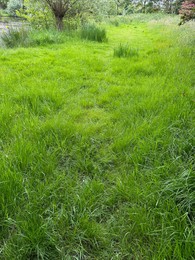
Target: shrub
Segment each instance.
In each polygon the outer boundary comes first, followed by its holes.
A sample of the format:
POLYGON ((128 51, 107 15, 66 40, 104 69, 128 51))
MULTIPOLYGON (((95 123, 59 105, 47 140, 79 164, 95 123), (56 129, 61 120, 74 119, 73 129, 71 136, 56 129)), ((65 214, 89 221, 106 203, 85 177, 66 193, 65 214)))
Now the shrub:
POLYGON ((15 16, 16 15, 16 11, 21 9, 22 7, 22 1, 20 0, 10 0, 7 5, 7 12, 11 15, 15 16))
POLYGON ((12 28, 8 28, 8 30, 2 33, 1 39, 4 46, 8 48, 19 47, 23 46, 27 46, 29 44, 29 40, 28 31, 26 29, 22 28, 18 29, 12 28))
POLYGON ((81 30, 81 38, 89 40, 94 41, 100 42, 107 41, 106 32, 106 30, 102 28, 97 27, 95 24, 89 25, 91 24, 86 24, 88 25, 84 25, 81 30))
POLYGON ((188 0, 184 2, 183 1, 181 8, 182 9, 178 12, 181 14, 181 22, 178 24, 181 25, 188 21, 195 19, 195 0, 188 0))
POLYGON ((0 20, 2 21, 3 16, 4 17, 8 17, 9 15, 6 10, 4 10, 0 8, 0 20))
POLYGON ((138 49, 130 47, 128 44, 120 44, 119 46, 114 49, 114 57, 124 58, 127 57, 127 58, 130 57, 138 57, 139 55, 138 49))
POLYGON ((43 2, 39 1, 35 1, 35 2, 26 0, 25 3, 25 8, 21 8, 21 9, 16 11, 17 16, 23 18, 29 23, 30 23, 31 27, 38 29, 48 29, 54 27, 53 19, 51 14, 50 10, 47 5, 44 5, 43 2))
POLYGON ((68 32, 73 31, 74 31, 78 29, 79 28, 81 24, 81 19, 80 21, 79 17, 74 16, 76 17, 68 17, 65 19, 64 20, 64 30, 66 31, 70 31, 68 32))

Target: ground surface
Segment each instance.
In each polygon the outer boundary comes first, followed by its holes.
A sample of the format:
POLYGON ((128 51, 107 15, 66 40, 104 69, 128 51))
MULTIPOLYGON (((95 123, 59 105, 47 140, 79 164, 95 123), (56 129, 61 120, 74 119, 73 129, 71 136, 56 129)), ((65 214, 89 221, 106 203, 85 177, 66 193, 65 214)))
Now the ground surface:
POLYGON ((108 43, 97 43, 64 36, 64 43, 42 47, 14 49, 10 50, 0 49, 0 192, 0 259, 166 259, 194 259, 194 204, 189 204, 193 199, 187 185, 193 170, 193 152, 194 66, 194 34, 193 25, 187 24, 178 28, 176 18, 166 18, 159 20, 147 19, 143 17, 128 24, 114 21, 105 24, 108 35, 108 43), (133 48, 138 49, 139 56, 124 58, 113 57, 113 50, 121 43, 128 43, 133 48))

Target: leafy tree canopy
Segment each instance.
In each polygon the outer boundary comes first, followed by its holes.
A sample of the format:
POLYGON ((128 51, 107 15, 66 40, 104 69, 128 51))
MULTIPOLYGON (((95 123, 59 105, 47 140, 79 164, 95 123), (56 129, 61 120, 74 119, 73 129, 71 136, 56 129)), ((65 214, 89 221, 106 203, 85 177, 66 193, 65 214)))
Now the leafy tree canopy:
POLYGON ((195 0, 188 0, 184 2, 183 2, 180 10, 181 18, 181 20, 180 25, 181 25, 188 21, 195 19, 195 0))

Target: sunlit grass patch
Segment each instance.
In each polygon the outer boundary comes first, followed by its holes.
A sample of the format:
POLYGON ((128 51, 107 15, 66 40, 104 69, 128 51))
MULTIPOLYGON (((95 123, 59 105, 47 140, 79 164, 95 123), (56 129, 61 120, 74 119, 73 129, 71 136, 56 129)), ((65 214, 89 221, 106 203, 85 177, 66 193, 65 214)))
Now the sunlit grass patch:
POLYGON ((139 52, 137 48, 133 48, 129 46, 131 45, 127 44, 121 44, 115 48, 114 51, 114 57, 125 58, 137 57, 139 56, 139 52))

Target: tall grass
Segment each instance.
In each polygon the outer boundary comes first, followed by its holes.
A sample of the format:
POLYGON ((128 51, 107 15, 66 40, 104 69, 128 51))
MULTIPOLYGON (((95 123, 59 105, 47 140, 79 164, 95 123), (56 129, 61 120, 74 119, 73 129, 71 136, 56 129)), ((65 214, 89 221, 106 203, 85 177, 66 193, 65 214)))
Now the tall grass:
POLYGON ((7 30, 2 33, 1 38, 2 46, 9 48, 28 47, 39 46, 43 46, 51 44, 58 44, 64 42, 68 36, 65 31, 63 34, 53 30, 38 30, 26 28, 8 28, 7 30))
POLYGON ((138 57, 139 55, 138 49, 130 47, 129 44, 120 44, 119 46, 114 49, 114 57, 125 58, 125 57, 127 58, 134 57, 138 57))
POLYGON ((10 28, 3 32, 1 36, 1 40, 4 46, 9 48, 18 47, 25 47, 29 45, 29 38, 27 29, 21 28, 19 29, 10 27, 10 28))
POLYGON ((162 194, 168 198, 173 198, 177 204, 179 208, 183 213, 187 213, 190 219, 193 221, 195 220, 195 176, 192 171, 184 171, 178 176, 171 178, 165 182, 164 183, 164 187, 162 191, 162 194))
POLYGON ((131 24, 115 26, 110 24, 106 26, 109 42, 98 44, 84 41, 78 38, 69 38, 62 34, 63 44, 46 43, 42 34, 32 36, 39 40, 35 48, 0 49, 0 220, 0 258, 5 259, 156 259, 193 260, 195 254, 194 241, 194 115, 194 60, 192 55, 194 48, 191 39, 194 31, 187 23, 184 29, 176 25, 175 17, 167 27, 161 19, 156 22, 135 22, 131 24), (113 46, 120 46, 120 42, 127 42, 141 50, 141 56, 130 59, 113 57, 113 46))
POLYGON ((83 26, 81 30, 81 38, 84 39, 90 40, 93 41, 102 42, 107 41, 106 30, 103 28, 101 28, 94 24, 87 24, 83 26))

